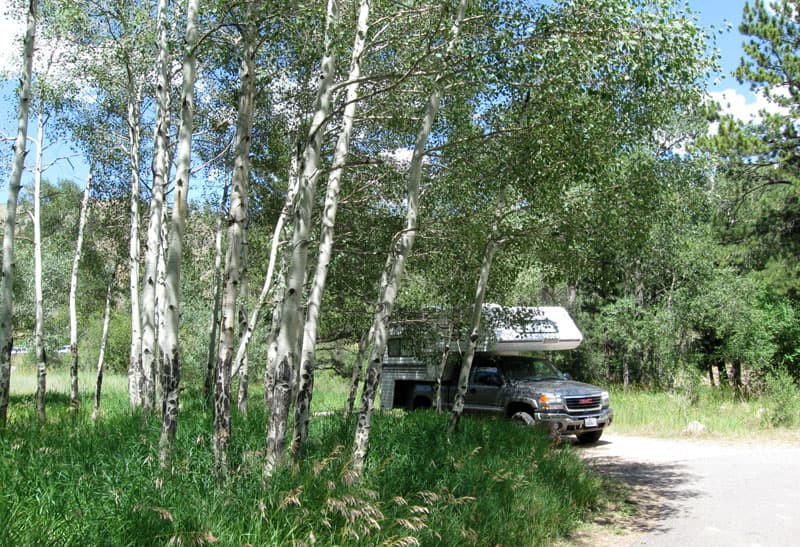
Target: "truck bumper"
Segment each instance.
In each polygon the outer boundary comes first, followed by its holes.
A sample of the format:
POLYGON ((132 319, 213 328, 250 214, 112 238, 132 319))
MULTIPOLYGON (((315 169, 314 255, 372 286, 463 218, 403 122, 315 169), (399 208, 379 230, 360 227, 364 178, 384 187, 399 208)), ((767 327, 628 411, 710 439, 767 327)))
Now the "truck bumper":
POLYGON ((575 417, 564 413, 550 412, 535 412, 534 417, 535 421, 548 426, 551 431, 563 434, 568 434, 585 432, 599 430, 611 424, 613 420, 613 409, 603 409, 599 413, 588 416, 575 417))

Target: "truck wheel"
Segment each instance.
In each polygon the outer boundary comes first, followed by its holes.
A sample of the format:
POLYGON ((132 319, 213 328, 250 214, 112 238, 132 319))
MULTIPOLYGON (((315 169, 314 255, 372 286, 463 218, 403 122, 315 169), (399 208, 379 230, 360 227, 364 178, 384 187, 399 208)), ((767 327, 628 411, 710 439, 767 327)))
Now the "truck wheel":
POLYGON ((520 411, 512 415, 511 418, 512 421, 519 422, 528 426, 532 426, 536 423, 533 417, 530 413, 524 411, 520 411))
POLYGON ((603 430, 597 430, 589 432, 576 435, 579 444, 589 444, 597 442, 601 438, 603 430))

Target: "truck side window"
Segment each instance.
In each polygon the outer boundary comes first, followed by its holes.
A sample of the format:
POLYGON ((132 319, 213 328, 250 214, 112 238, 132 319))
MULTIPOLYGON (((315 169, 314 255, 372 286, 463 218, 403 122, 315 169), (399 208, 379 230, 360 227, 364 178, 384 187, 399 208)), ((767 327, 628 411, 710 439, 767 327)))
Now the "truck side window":
POLYGON ((502 376, 496 367, 489 367, 485 368, 480 368, 475 371, 474 382, 478 384, 497 386, 501 386, 503 383, 502 376))

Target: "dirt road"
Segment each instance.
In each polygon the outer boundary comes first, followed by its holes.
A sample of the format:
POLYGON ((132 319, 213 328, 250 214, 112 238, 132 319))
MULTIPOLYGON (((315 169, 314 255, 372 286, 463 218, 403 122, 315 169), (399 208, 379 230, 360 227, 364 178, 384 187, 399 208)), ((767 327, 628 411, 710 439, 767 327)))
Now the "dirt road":
POLYGON ((735 443, 687 439, 671 440, 634 437, 606 434, 596 446, 575 448, 600 472, 625 482, 633 488, 629 504, 610 518, 577 535, 567 544, 602 546, 674 546, 777 547, 800 546, 800 446, 782 443, 735 443))

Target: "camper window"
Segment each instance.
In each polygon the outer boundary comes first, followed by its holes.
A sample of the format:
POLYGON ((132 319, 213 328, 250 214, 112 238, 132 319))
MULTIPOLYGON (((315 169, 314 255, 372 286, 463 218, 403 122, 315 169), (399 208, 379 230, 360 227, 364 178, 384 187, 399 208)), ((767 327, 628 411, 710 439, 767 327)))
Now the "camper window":
POLYGON ((413 355, 411 340, 409 338, 395 337, 391 337, 387 342, 388 357, 412 357, 413 355))

